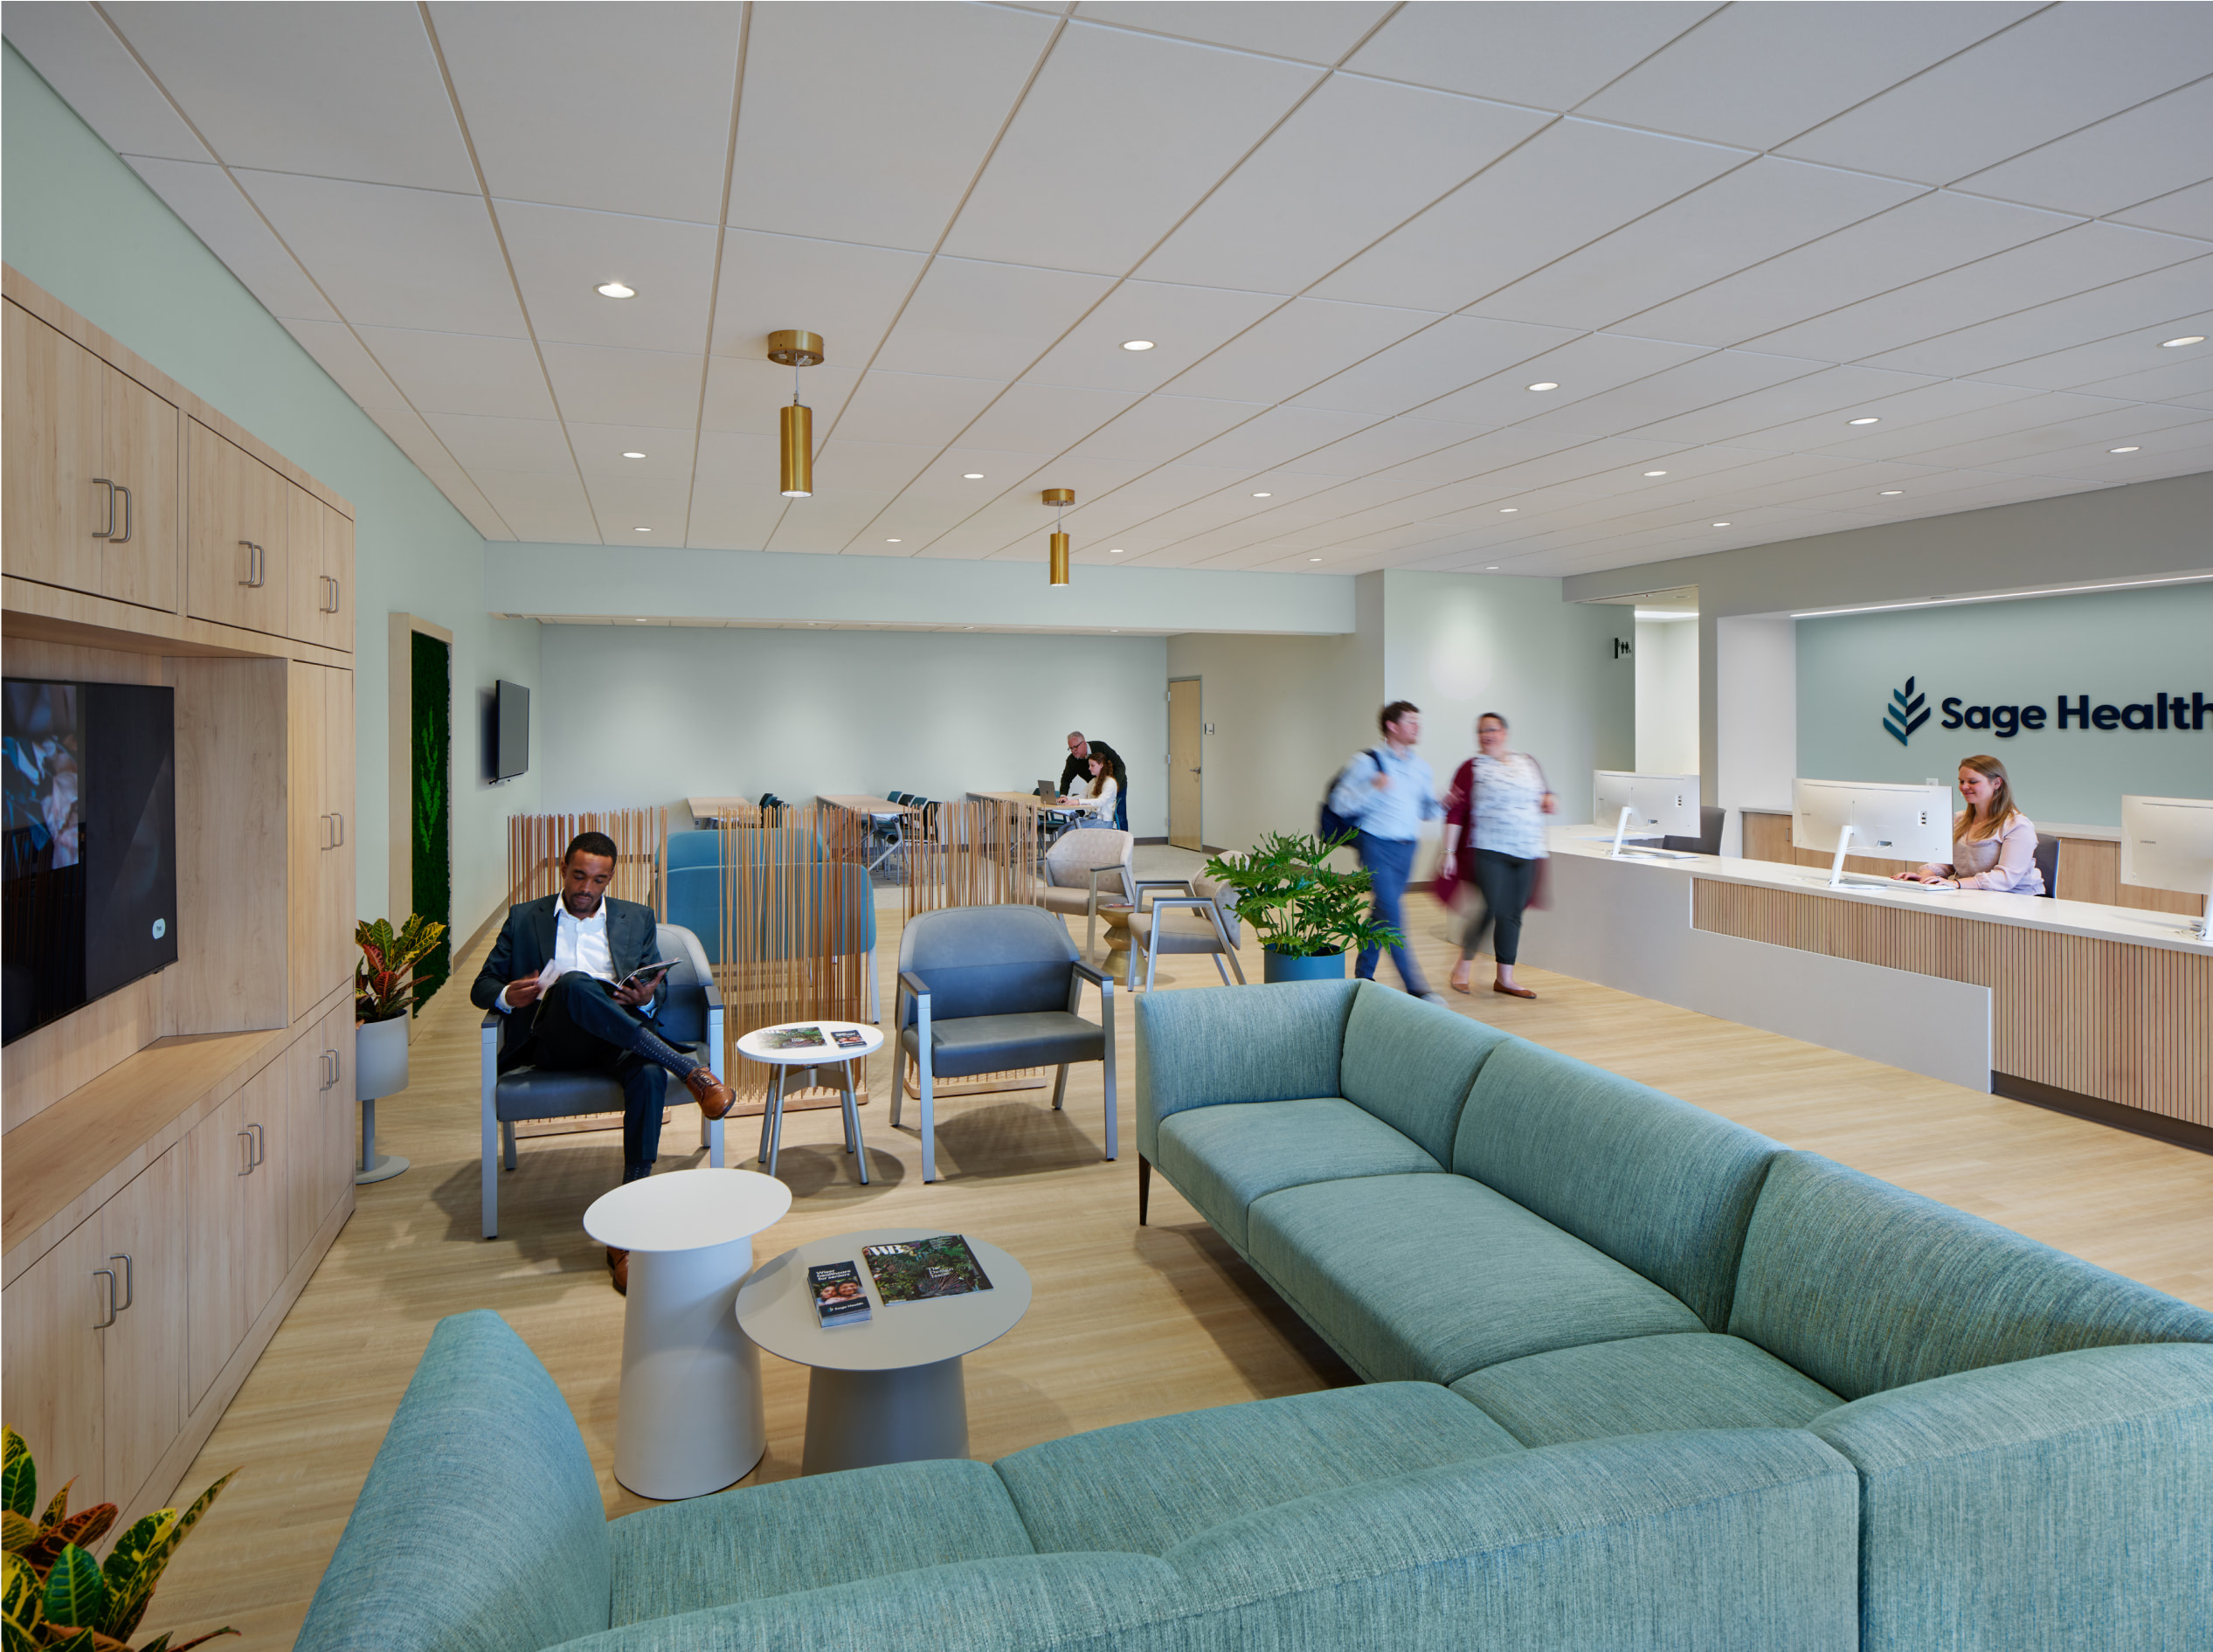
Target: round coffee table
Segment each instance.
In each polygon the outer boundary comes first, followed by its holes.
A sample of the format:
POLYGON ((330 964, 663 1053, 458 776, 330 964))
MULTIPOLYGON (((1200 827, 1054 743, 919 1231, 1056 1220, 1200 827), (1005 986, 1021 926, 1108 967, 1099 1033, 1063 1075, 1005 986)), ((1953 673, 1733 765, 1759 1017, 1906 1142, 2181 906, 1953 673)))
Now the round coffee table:
POLYGON ((804 1068, 806 1084, 821 1085, 820 1069, 834 1067, 840 1070, 847 1151, 855 1157, 858 1182, 866 1185, 869 1180, 851 1064, 876 1052, 885 1042, 883 1033, 873 1025, 819 1019, 760 1028, 743 1034, 737 1043, 741 1057, 778 1068, 764 1107, 759 1161, 771 1177, 776 1174, 786 1089, 804 1068), (779 1049, 770 1042, 771 1035, 804 1028, 819 1028, 825 1044, 779 1049), (835 1040, 840 1032, 861 1035, 859 1045, 840 1046, 835 1040))
POLYGON ((643 1178, 604 1194, 585 1211, 584 1227, 595 1241, 630 1251, 614 1473, 621 1484, 641 1496, 666 1502, 726 1489, 752 1469, 765 1448, 765 1428, 757 1349, 738 1328, 732 1312, 740 1283, 753 1267, 752 1236, 783 1217, 792 1201, 789 1187, 764 1175, 732 1169, 695 1169, 643 1178))
POLYGON ((964 1236, 994 1289, 958 1296, 885 1305, 861 1251, 864 1246, 935 1237, 942 1229, 900 1227, 852 1233, 807 1243, 766 1262, 746 1279, 737 1294, 735 1318, 747 1337, 776 1355, 812 1368, 802 1473, 809 1475, 880 1464, 967 1455, 968 1438, 963 1358, 998 1339, 1019 1322, 1032 1299, 1031 1279, 1012 1255, 970 1234, 964 1236), (868 1324, 824 1330, 818 1320, 807 1286, 807 1268, 840 1261, 856 1263, 872 1311, 868 1324))

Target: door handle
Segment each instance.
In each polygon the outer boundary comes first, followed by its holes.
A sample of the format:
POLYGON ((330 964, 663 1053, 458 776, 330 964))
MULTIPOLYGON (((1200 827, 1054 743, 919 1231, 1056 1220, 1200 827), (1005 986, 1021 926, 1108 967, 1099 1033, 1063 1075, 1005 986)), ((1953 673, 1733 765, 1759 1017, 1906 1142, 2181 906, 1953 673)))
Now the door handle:
MULTIPOLYGON (((111 538, 111 543, 121 544, 128 543, 132 537, 133 527, 133 517, 131 491, 128 487, 116 486, 112 488, 112 493, 120 493, 122 497, 124 511, 122 533, 111 538)), ((112 532, 112 505, 111 501, 111 536, 112 532)))
POLYGON ((341 579, 337 577, 329 577, 332 591, 332 605, 329 612, 335 615, 341 611, 342 601, 342 586, 341 579))
POLYGON ((252 588, 259 584, 257 575, 258 559, 258 548, 250 541, 241 540, 237 543, 247 549, 248 554, 246 576, 239 584, 252 588))
POLYGON ((111 1262, 121 1261, 124 1266, 123 1281, 124 1298, 116 1311, 128 1310, 135 1301, 135 1268, 131 1256, 126 1254, 110 1255, 107 1260, 111 1262))
POLYGON ((107 524, 105 529, 93 532, 91 536, 96 538, 108 538, 113 536, 115 525, 115 485, 107 478, 92 478, 92 484, 107 487, 107 524))
POLYGON ((115 1275, 111 1268, 93 1269, 93 1275, 95 1279, 104 1276, 107 1280, 105 1308, 106 1317, 97 1322, 93 1329, 104 1329, 113 1325, 116 1321, 117 1312, 115 1303, 115 1275))
POLYGON ((257 1162, 253 1151, 253 1140, 251 1126, 235 1132, 237 1136, 244 1139, 247 1143, 245 1166, 238 1174, 243 1176, 251 1175, 257 1162))
POLYGON ((343 847, 346 841, 345 832, 345 818, 342 812, 335 812, 332 818, 335 821, 337 829, 337 840, 332 847, 343 847))
POLYGON ((266 1140, 263 1126, 258 1123, 252 1123, 246 1127, 252 1132, 253 1158, 253 1167, 258 1169, 266 1160, 266 1140))

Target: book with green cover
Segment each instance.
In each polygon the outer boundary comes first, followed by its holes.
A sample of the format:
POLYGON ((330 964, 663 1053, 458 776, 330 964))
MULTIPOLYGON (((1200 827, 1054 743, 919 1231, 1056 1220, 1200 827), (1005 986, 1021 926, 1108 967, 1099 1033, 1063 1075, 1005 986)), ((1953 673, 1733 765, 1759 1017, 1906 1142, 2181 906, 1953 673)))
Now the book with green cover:
POLYGON ((965 1239, 956 1234, 921 1240, 863 1247, 861 1250, 884 1304, 931 1300, 993 1289, 992 1285, 965 1239))
POLYGON ((762 1033, 762 1042, 766 1047, 775 1050, 828 1047, 828 1041, 819 1026, 802 1026, 768 1029, 762 1033))

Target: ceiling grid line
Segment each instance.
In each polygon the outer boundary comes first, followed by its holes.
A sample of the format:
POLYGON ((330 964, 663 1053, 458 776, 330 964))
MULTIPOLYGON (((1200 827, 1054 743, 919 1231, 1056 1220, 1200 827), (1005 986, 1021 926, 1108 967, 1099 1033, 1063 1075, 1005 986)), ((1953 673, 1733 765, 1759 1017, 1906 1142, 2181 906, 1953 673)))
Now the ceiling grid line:
POLYGON ((679 543, 688 547, 691 536, 691 515, 695 505, 699 479, 699 456, 705 432, 707 399, 713 360, 714 328, 721 290, 723 266, 729 238, 728 219, 735 174, 737 140, 754 0, 743 0, 741 10, 722 193, 717 214, 701 365, 699 394, 694 425, 692 458, 685 499, 684 527, 679 543))

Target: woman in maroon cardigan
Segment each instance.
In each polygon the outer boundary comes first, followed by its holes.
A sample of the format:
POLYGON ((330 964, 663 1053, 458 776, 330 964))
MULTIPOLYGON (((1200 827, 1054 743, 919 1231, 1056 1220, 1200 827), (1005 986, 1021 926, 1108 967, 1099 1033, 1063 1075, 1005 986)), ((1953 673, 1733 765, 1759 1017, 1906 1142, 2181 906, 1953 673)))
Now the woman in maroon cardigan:
POLYGON ((1456 992, 1470 992, 1472 960, 1487 929, 1495 927, 1496 992, 1528 999, 1536 993, 1513 982, 1523 914, 1538 891, 1547 851, 1543 816, 1554 812, 1558 805, 1535 758, 1509 750, 1507 722, 1497 713, 1485 713, 1476 722, 1479 752, 1457 770, 1446 798, 1446 847, 1437 875, 1447 894, 1455 878, 1463 886, 1453 905, 1465 910, 1470 890, 1479 892, 1482 903, 1469 920, 1449 983, 1456 992))

